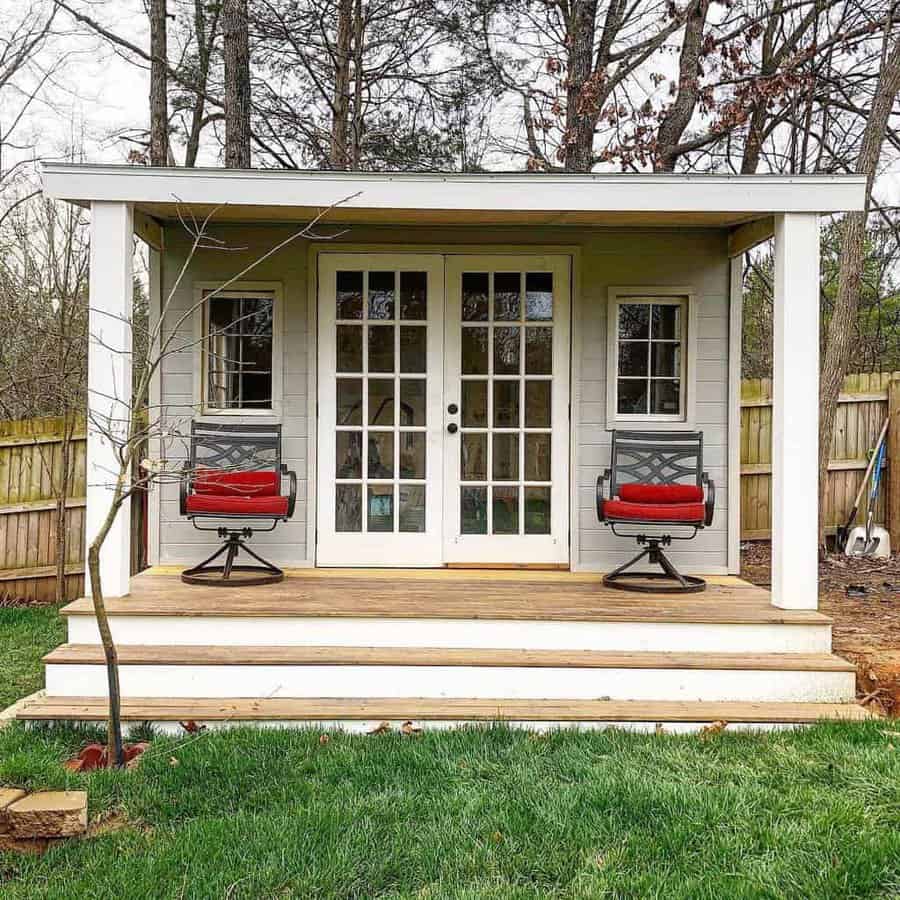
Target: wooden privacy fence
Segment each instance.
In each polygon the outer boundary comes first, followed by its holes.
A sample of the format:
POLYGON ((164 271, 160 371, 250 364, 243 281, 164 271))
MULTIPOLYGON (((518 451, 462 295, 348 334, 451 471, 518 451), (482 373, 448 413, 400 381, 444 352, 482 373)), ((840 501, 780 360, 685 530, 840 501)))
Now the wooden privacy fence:
MULTIPOLYGON (((28 602, 49 602, 56 597, 57 512, 54 485, 61 484, 64 426, 59 417, 15 421, 0 421, 0 598, 28 602)), ((69 600, 82 595, 84 588, 86 461, 86 433, 83 421, 75 429, 70 453, 69 498, 66 503, 66 587, 69 600)), ((140 497, 132 502, 132 572, 144 566, 144 536, 145 506, 140 497)))
MULTIPOLYGON (((876 520, 891 529, 896 541, 900 539, 900 502, 889 502, 889 495, 900 494, 900 483, 891 486, 890 454, 893 449, 895 459, 900 457, 900 373, 862 373, 848 376, 845 380, 837 409, 828 469, 824 519, 829 533, 846 520, 868 463, 868 452, 873 449, 885 418, 890 412, 892 423, 898 423, 889 430, 887 451, 880 492, 876 507, 876 520)), ((741 410, 741 537, 745 540, 770 538, 771 532, 772 379, 745 379, 742 383, 741 410)), ((857 517, 857 522, 864 522, 868 495, 868 487, 857 517)))

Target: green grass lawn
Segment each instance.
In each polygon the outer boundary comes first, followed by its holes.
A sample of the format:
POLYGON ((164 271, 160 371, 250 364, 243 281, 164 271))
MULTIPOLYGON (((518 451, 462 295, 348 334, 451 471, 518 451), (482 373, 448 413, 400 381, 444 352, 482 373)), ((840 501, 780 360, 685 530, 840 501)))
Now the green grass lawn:
POLYGON ((35 607, 0 607, 0 710, 43 686, 43 668, 40 660, 49 650, 65 641, 65 623, 59 615, 57 606, 35 607))
POLYGON ((127 819, 123 829, 55 847, 41 859, 0 854, 0 895, 5 898, 316 897, 412 897, 499 898, 582 897, 890 897, 900 892, 900 727, 883 721, 859 725, 831 724, 800 732, 753 736, 725 734, 709 738, 565 732, 539 737, 500 728, 425 734, 417 737, 332 735, 323 743, 317 731, 239 730, 156 740, 136 771, 70 775, 59 764, 85 737, 62 728, 27 731, 17 724, 0 733, 0 783, 89 790, 91 815, 115 810, 127 819))

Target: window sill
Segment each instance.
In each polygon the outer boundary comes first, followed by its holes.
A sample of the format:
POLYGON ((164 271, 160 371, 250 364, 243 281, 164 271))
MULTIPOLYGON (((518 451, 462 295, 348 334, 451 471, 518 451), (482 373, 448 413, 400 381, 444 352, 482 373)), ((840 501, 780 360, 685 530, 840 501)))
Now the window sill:
POLYGON ((642 417, 640 418, 616 418, 606 422, 606 431, 620 430, 631 431, 695 431, 697 427, 695 421, 687 419, 655 418, 651 417, 642 417))

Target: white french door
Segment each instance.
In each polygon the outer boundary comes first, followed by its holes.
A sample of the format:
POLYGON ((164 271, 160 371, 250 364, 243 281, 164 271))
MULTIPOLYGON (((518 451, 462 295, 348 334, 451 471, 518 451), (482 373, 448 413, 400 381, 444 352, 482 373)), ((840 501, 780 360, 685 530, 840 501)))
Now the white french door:
POLYGON ((436 566, 446 563, 568 563, 569 259, 562 256, 323 253, 319 255, 317 564, 324 566, 436 566))
POLYGON ((455 409, 445 440, 444 561, 462 563, 568 563, 569 514, 569 257, 489 256, 448 256, 444 362, 445 413, 455 409))
POLYGON ((324 254, 319 255, 317 564, 325 566, 436 566, 442 564, 442 357, 444 302, 443 258, 435 254, 324 254))

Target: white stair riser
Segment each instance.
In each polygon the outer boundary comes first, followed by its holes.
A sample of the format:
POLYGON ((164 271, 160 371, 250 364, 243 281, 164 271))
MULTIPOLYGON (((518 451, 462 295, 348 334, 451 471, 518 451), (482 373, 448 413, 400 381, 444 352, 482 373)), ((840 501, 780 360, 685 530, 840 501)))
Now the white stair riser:
MULTIPOLYGON (((845 702, 854 698, 855 681, 853 672, 614 668, 543 668, 533 667, 316 665, 306 666, 204 665, 127 665, 119 667, 122 697, 207 698, 254 698, 277 697, 304 698, 463 698, 665 700, 702 701, 784 701, 845 702)), ((107 696, 106 669, 100 665, 50 665, 46 669, 47 694, 55 696, 107 696)))
MULTIPOLYGON (((672 652, 763 653, 818 653, 831 651, 831 625, 719 624, 655 622, 572 622, 527 620, 407 619, 323 617, 253 617, 143 616, 117 615, 110 618, 114 640, 124 644, 163 645, 277 645, 492 648, 672 652)), ((99 634, 93 616, 73 616, 68 619, 69 643, 99 644, 99 634)))

